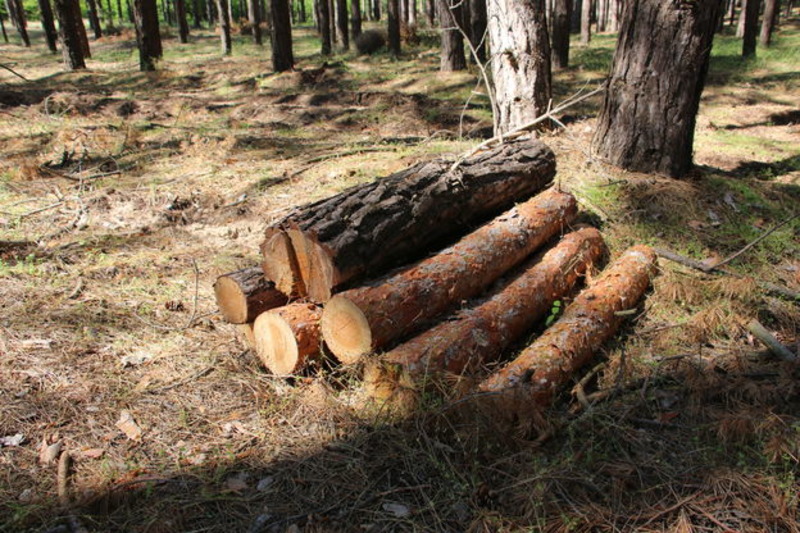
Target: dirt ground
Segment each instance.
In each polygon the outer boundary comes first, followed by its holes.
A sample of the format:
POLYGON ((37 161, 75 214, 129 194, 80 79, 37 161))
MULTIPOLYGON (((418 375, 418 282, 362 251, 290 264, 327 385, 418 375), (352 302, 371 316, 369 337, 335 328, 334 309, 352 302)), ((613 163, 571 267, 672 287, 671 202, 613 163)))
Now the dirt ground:
MULTIPOLYGON (((774 47, 749 64, 737 61, 735 39, 726 33, 718 39, 696 133, 696 170, 683 181, 621 172, 592 157, 591 142, 598 97, 568 110, 561 127, 541 136, 558 154, 558 183, 579 197, 583 220, 601 228, 614 258, 632 243, 652 244, 703 261, 725 259, 777 225, 777 229, 728 265, 734 275, 703 273, 664 260, 641 312, 598 354, 581 386, 591 406, 567 390, 552 409, 509 423, 455 398, 452 391, 426 397, 417 411, 400 413, 363 401, 359 370, 323 363, 290 381, 270 375, 241 341, 237 329, 219 318, 210 286, 220 274, 256 263, 263 229, 293 208, 428 158, 462 153, 491 133, 491 118, 476 73, 439 74, 435 34, 426 35, 400 59, 343 55, 322 61, 310 28, 297 29, 297 71, 271 74, 267 51, 237 36, 232 57, 220 58, 215 35, 198 31, 187 46, 169 36, 158 72, 139 74, 130 31, 94 42, 88 70, 66 74, 33 28, 34 48, 0 44, 0 60, 31 81, 0 71, 0 527, 1 531, 109 531, 800 531, 800 368, 774 358, 745 328, 754 317, 797 354, 800 320, 797 302, 763 289, 764 281, 800 291, 800 166, 800 29, 796 20, 785 23, 774 47), (71 465, 58 464, 67 450, 71 465)), ((601 82, 613 50, 613 36, 600 34, 589 48, 573 48, 573 67, 554 76, 558 101, 601 82)))

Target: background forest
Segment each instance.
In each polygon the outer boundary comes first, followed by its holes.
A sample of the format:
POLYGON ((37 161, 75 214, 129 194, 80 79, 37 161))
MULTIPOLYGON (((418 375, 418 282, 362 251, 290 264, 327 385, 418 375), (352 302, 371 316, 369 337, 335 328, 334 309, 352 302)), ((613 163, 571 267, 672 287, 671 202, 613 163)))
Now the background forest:
MULTIPOLYGON (((90 55, 83 69, 70 70, 48 47, 36 2, 24 2, 30 46, 26 48, 7 16, 15 4, 2 6, 8 40, 0 46, 0 244, 0 531, 782 531, 800 531, 800 388, 798 362, 779 359, 747 329, 757 319, 794 356, 800 348, 797 294, 800 284, 800 12, 784 1, 771 42, 744 58, 736 1, 716 35, 695 131, 693 168, 681 179, 621 170, 599 159, 592 149, 602 94, 595 94, 560 112, 540 138, 557 153, 557 185, 577 196, 581 222, 600 228, 614 258, 631 244, 646 243, 710 266, 741 251, 721 271, 701 270, 663 259, 644 304, 550 408, 509 424, 458 399, 464 384, 454 378, 452 390, 426 395, 412 412, 387 408, 366 398, 359 369, 323 362, 290 379, 272 376, 242 340, 238 328, 221 320, 211 287, 218 275, 258 263, 264 229, 294 208, 437 156, 457 157, 494 134, 493 113, 480 70, 465 52, 464 70, 443 69, 441 32, 429 25, 423 4, 414 25, 399 17, 400 54, 381 44, 368 55, 341 49, 341 36, 326 56, 308 4, 292 4, 292 65, 276 73, 269 22, 261 22, 265 44, 256 44, 246 5, 234 1, 230 54, 221 53, 220 29, 208 23, 209 4, 190 3, 188 42, 180 42, 175 3, 158 4, 162 57, 144 66, 126 4, 98 2, 101 36, 89 32, 90 55)), ((579 15, 571 35, 568 64, 552 71, 552 107, 598 89, 609 74, 618 36, 601 3, 582 40, 579 15)), ((384 4, 376 21, 364 5, 363 28, 391 46, 384 4)))

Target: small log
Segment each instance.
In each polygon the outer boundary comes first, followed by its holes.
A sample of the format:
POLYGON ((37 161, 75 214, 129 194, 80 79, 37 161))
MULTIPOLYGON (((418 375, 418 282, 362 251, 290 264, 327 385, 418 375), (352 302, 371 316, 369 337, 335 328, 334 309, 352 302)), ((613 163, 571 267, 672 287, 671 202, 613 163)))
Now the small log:
MULTIPOLYGON (((491 375, 478 386, 481 392, 495 393, 494 397, 502 402, 508 400, 521 402, 519 406, 546 406, 551 402, 556 392, 569 381, 573 373, 589 361, 602 344, 613 335, 622 321, 630 313, 620 313, 635 307, 644 294, 656 269, 656 253, 648 246, 636 246, 629 249, 609 267, 567 307, 563 316, 511 362, 491 375)), ((515 411, 514 404, 504 406, 515 411)))
POLYGON ((549 311, 554 301, 562 298, 571 291, 580 276, 604 254, 605 246, 601 234, 595 228, 585 228, 566 235, 552 249, 530 260, 519 273, 477 306, 461 311, 451 320, 444 321, 380 357, 365 373, 366 389, 378 392, 376 396, 383 396, 400 371, 403 375, 398 383, 417 384, 423 378, 428 379, 444 372, 454 374, 469 373, 479 365, 494 361, 549 311))
POLYGON ((363 356, 414 330, 426 321, 437 316, 462 300, 476 296, 503 274, 519 263, 545 242, 562 231, 576 214, 576 201, 571 194, 549 190, 514 208, 465 237, 453 246, 393 275, 366 286, 339 293, 328 302, 322 318, 323 335, 329 348, 342 363, 353 363, 363 356))
POLYGON ((747 326, 749 331, 765 345, 767 346, 772 353, 783 361, 792 362, 796 361, 797 357, 765 328, 761 323, 754 319, 747 326))
POLYGON ((289 269, 280 257, 267 257, 271 242, 280 235, 289 235, 298 259, 295 272, 303 280, 300 295, 325 303, 335 290, 362 277, 420 257, 433 245, 451 237, 470 225, 495 215, 541 190, 551 182, 555 173, 555 156, 547 146, 536 140, 518 139, 469 157, 453 170, 452 161, 438 160, 421 163, 383 179, 349 189, 330 198, 304 206, 291 213, 282 221, 266 230, 264 250, 265 255, 264 272, 284 291, 285 287, 278 278, 289 269))
POLYGON ((294 296, 305 295, 306 291, 301 278, 296 255, 286 232, 276 231, 271 232, 268 228, 266 238, 260 246, 263 258, 262 269, 266 276, 274 282, 277 289, 287 295, 294 296))
POLYGON ((312 358, 320 354, 321 345, 320 319, 322 310, 314 304, 304 303, 294 303, 260 314, 254 324, 254 332, 256 352, 265 366, 276 375, 287 375, 297 372, 312 358))
POLYGON ((258 315, 267 310, 286 304, 288 300, 287 296, 275 288, 275 284, 265 278, 261 269, 257 267, 251 267, 219 276, 214 285, 215 295, 219 309, 226 321, 235 324, 242 324, 254 321, 258 315))

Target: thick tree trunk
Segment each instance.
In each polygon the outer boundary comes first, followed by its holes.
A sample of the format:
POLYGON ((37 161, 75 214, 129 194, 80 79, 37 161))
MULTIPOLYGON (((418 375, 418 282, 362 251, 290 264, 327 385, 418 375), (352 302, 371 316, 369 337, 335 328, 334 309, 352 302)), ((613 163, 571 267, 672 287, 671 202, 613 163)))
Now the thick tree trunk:
POLYGON ((758 21, 760 4, 761 0, 746 0, 743 40, 742 54, 743 58, 756 57, 756 50, 758 34, 758 21))
POLYGON ((75 14, 76 10, 74 5, 78 0, 54 0, 55 9, 59 22, 59 34, 65 67, 70 70, 76 70, 86 68, 81 40, 77 30, 77 23, 75 20, 75 14))
POLYGON ((320 356, 322 342, 320 328, 321 308, 305 303, 295 303, 262 313, 255 321, 253 329, 257 354, 264 365, 274 374, 283 376, 298 372, 311 359, 320 356))
POLYGON ((585 228, 567 235, 546 253, 538 255, 524 265, 517 274, 478 305, 462 310, 432 328, 395 348, 379 358, 365 372, 366 387, 375 395, 387 399, 396 389, 399 383, 418 385, 422 379, 436 381, 437 375, 471 373, 481 365, 494 362, 552 309, 553 303, 570 293, 578 280, 603 255, 605 248, 602 237, 595 228, 585 228))
POLYGON ((470 41, 477 54, 478 61, 485 63, 487 59, 487 31, 487 0, 469 0, 470 20, 470 41))
POLYGON ((231 30, 231 24, 228 6, 229 0, 216 0, 217 14, 219 21, 221 44, 222 55, 231 55, 232 51, 231 30))
POLYGON ((332 54, 332 45, 330 27, 330 13, 328 8, 329 6, 327 0, 318 0, 318 13, 321 38, 321 54, 327 56, 332 54))
POLYGON ((628 170, 657 173, 677 177, 683 176, 692 166, 692 149, 697 111, 706 76, 715 27, 722 8, 721 0, 687 4, 679 0, 631 0, 626 2, 623 23, 593 142, 599 154, 614 164, 628 170))
POLYGON ((347 0, 336 0, 336 7, 337 11, 336 22, 336 28, 338 40, 342 51, 346 51, 349 50, 349 38, 348 23, 347 0))
POLYGON ((593 0, 583 0, 582 4, 581 19, 581 44, 586 46, 590 43, 591 37, 591 21, 593 4, 593 0))
POLYGON ((179 32, 179 43, 188 43, 189 31, 189 27, 187 19, 185 0, 175 0, 175 10, 179 32))
POLYGON ((568 67, 569 61, 570 35, 570 25, 572 0, 555 0, 553 14, 551 39, 552 43, 552 58, 553 66, 557 69, 564 69, 568 67))
POLYGON ((262 312, 288 304, 288 297, 276 289, 274 283, 264 278, 263 272, 260 267, 250 267, 220 276, 214 284, 214 290, 218 307, 224 319, 230 323, 237 324, 253 322, 262 312))
POLYGON ((291 14, 288 0, 271 0, 272 26, 271 39, 272 47, 272 61, 273 71, 280 72, 291 70, 294 65, 294 61, 292 45, 291 14))
POLYGON ((463 38, 460 27, 462 16, 463 2, 459 1, 458 3, 451 7, 451 0, 437 0, 437 13, 440 21, 441 37, 441 47, 440 70, 446 72, 465 70, 467 66, 464 51, 464 45, 463 38))
POLYGON ((399 56, 401 52, 400 33, 399 4, 399 0, 387 0, 387 25, 388 43, 389 49, 394 56, 399 56))
MULTIPOLYGON (((297 256, 297 265, 302 271, 304 263, 311 266, 301 274, 308 295, 315 301, 326 302, 333 290, 364 276, 401 263, 408 263, 428 251, 428 247, 461 231, 469 224, 483 220, 538 192, 551 182, 555 172, 554 153, 542 143, 524 139, 507 143, 464 160, 455 171, 451 171, 452 161, 438 160, 419 164, 386 178, 347 190, 331 198, 304 206, 267 231, 265 243, 271 243, 275 234, 295 229, 292 245, 297 256)), ((266 276, 278 282, 279 277, 273 274, 271 260, 263 264, 266 276)))
POLYGON ((360 0, 352 0, 351 7, 352 18, 351 23, 351 31, 353 42, 362 32, 362 17, 360 0))
POLYGON ((328 303, 323 314, 322 327, 327 346, 342 363, 350 363, 416 330, 419 326, 463 301, 478 295, 499 277, 521 262, 540 246, 559 233, 574 219, 577 211, 576 201, 571 195, 551 189, 510 210, 462 239, 454 245, 406 269, 363 287, 352 289, 335 295, 328 303))
POLYGON ((102 37, 102 31, 98 13, 97 5, 96 0, 86 0, 87 7, 90 23, 91 28, 94 33, 95 39, 98 39, 102 37))
POLYGON ((562 386, 569 382, 575 372, 589 361, 602 344, 614 334, 624 317, 620 312, 635 308, 647 288, 656 269, 656 256, 652 249, 645 246, 637 246, 628 250, 570 304, 562 317, 521 353, 518 357, 483 381, 479 387, 480 392, 494 393, 486 397, 491 401, 500 401, 513 412, 548 405, 562 386))
POLYGON ((501 134, 527 123, 546 112, 551 98, 551 77, 549 41, 544 13, 544 0, 487 0, 490 46, 494 57, 491 63, 493 79, 495 84, 495 96, 499 113, 496 134, 501 134))
POLYGON ((259 0, 248 0, 248 18, 251 25, 255 44, 262 45, 261 16, 259 0))
POLYGON ((777 16, 780 10, 780 4, 779 0, 765 0, 765 5, 759 40, 760 46, 768 47, 770 46, 773 32, 776 22, 777 16))
POLYGON ((38 0, 41 16, 42 25, 45 35, 48 47, 51 52, 56 53, 57 51, 57 47, 58 33, 55 26, 52 9, 50 4, 50 0, 38 0))
POLYGON ((162 47, 160 38, 157 6, 155 0, 134 0, 134 15, 136 23, 137 44, 138 44, 141 71, 151 71, 155 70, 155 61, 162 56, 162 47))
POLYGON ((21 0, 6 0, 6 6, 10 20, 19 34, 22 41, 25 47, 31 47, 29 36, 27 32, 27 22, 25 16, 24 8, 21 0))

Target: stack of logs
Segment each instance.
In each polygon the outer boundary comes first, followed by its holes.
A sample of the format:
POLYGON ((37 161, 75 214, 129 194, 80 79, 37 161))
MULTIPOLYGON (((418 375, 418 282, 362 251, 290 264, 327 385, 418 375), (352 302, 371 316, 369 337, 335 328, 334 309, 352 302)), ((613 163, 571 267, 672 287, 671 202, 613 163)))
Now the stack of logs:
MULTIPOLYGON (((262 265, 223 275, 214 286, 222 317, 239 326, 265 366, 276 375, 292 375, 328 351, 344 365, 365 361, 365 380, 376 397, 388 397, 399 383, 421 386, 452 374, 472 374, 484 364, 497 361, 548 314, 556 301, 571 297, 577 284, 606 255, 602 236, 595 228, 570 229, 578 211, 574 196, 549 187, 555 174, 555 154, 538 140, 516 139, 458 162, 438 160, 418 164, 375 182, 352 188, 330 198, 300 207, 265 232, 262 265)), ((573 300, 562 316, 528 347, 478 386, 484 391, 546 403, 616 330, 626 312, 642 298, 655 269, 655 254, 648 247, 631 247, 573 300)))

